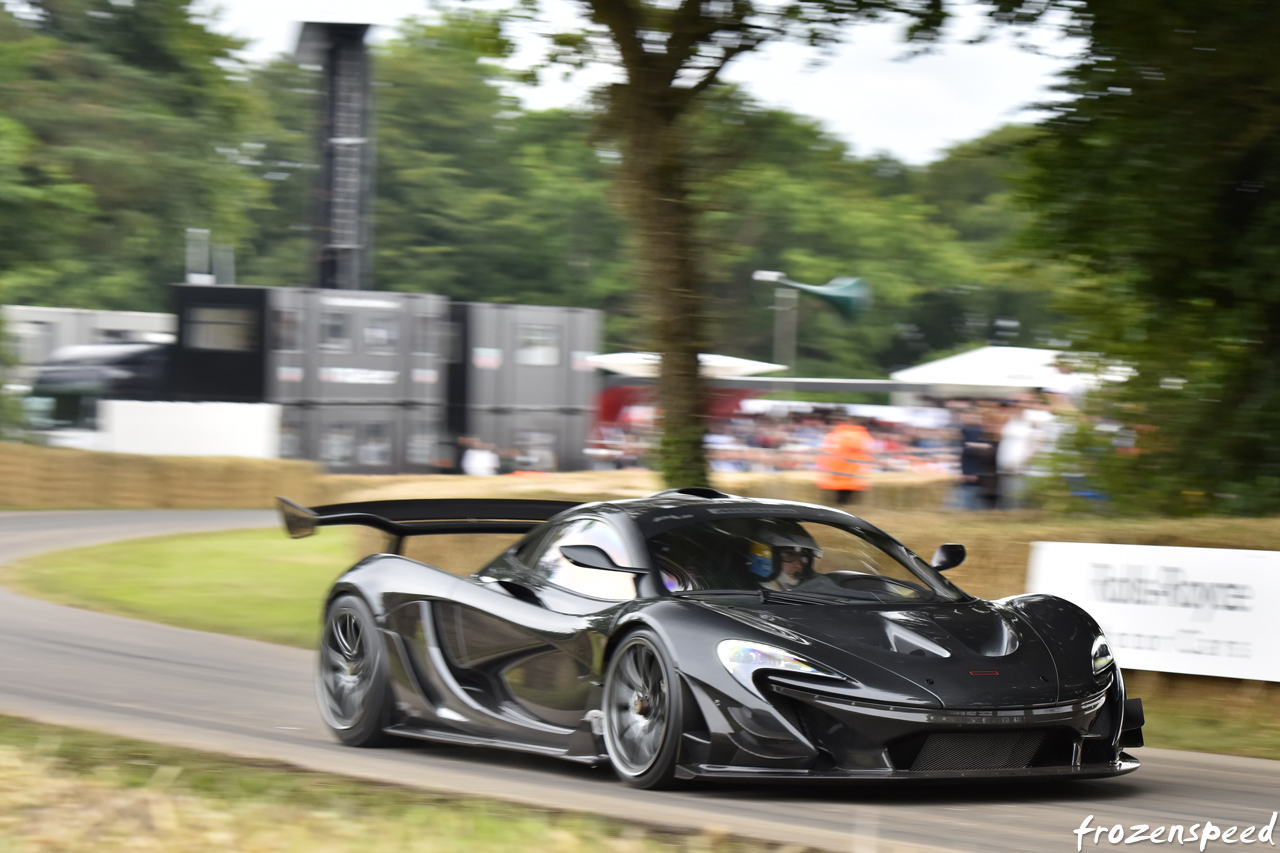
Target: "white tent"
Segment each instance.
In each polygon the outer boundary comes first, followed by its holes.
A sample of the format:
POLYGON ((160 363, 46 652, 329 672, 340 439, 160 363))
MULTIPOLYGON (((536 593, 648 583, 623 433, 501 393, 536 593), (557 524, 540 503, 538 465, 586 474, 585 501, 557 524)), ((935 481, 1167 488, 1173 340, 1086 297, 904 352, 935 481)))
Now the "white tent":
POLYGON ((891 423, 904 423, 912 426, 928 428, 942 428, 950 422, 950 413, 945 409, 933 407, 913 407, 867 404, 842 404, 787 400, 761 399, 744 399, 739 404, 739 410, 746 414, 764 414, 777 417, 797 413, 810 413, 816 410, 842 409, 853 416, 891 423))
MULTIPOLYGON (((660 369, 662 354, 653 352, 626 352, 590 356, 586 360, 602 369, 631 377, 656 377, 660 369)), ((705 353, 699 355, 700 371, 702 376, 713 378, 744 376, 786 370, 787 366, 733 357, 705 353)))
MULTIPOLYGON (((892 380, 931 385, 935 396, 993 396, 1054 385, 1059 375, 1055 365, 1061 351, 1018 347, 987 346, 891 373, 892 380)), ((894 404, 911 405, 917 395, 894 394, 894 404)))

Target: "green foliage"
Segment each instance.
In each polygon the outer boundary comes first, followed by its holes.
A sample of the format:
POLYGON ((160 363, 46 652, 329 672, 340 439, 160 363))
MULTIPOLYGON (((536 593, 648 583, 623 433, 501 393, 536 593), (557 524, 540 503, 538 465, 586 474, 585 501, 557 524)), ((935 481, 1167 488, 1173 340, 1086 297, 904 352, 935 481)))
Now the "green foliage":
POLYGON ((953 146, 941 160, 927 166, 920 178, 918 192, 925 201, 936 209, 935 219, 950 226, 964 242, 996 248, 1028 215, 1010 202, 1012 186, 1026 170, 1019 155, 1040 135, 1034 128, 1018 125, 1009 125, 996 130, 979 139, 953 146))
POLYGON ((101 0, 53 0, 34 4, 41 17, 35 26, 0 11, 0 35, 5 43, 0 78, 0 302, 159 310, 167 305, 166 285, 181 278, 183 228, 210 227, 219 241, 234 242, 250 229, 246 211, 260 195, 260 181, 245 170, 235 138, 248 111, 247 92, 223 70, 237 42, 208 32, 183 0, 149 0, 117 5, 101 0))
POLYGON ((11 350, 10 341, 6 333, 3 315, 0 317, 0 441, 9 439, 21 425, 22 419, 20 404, 18 400, 7 392, 6 387, 8 383, 8 370, 15 361, 11 350))
POLYGON ((378 175, 375 277, 379 288, 440 293, 462 299, 600 307, 611 313, 611 337, 625 337, 627 324, 615 322, 629 312, 630 282, 626 279, 622 222, 607 199, 611 164, 592 143, 588 116, 558 111, 525 115, 500 89, 504 72, 489 60, 507 51, 497 17, 453 14, 441 26, 409 21, 377 57, 378 175))
POLYGON ((1071 98, 1056 109, 1034 147, 1025 195, 1037 215, 1027 243, 1044 256, 1078 270, 1078 280, 1062 301, 1075 319, 1074 346, 1133 366, 1137 376, 1094 397, 1095 415, 1128 426, 1140 426, 1136 453, 1101 453, 1090 464, 1091 471, 1120 505, 1187 513, 1211 510, 1255 514, 1280 509, 1280 444, 1274 439, 1280 414, 1280 255, 1276 240, 1280 209, 1273 188, 1280 184, 1280 118, 1267 106, 1280 83, 1280 60, 1273 49, 1280 25, 1271 4, 1242 0, 1216 4, 1145 0, 1118 5, 1089 1, 1076 10, 1093 38, 1089 57, 1069 73, 1062 89, 1071 98))
POLYGON ((311 207, 319 167, 315 141, 315 128, 319 113, 319 97, 323 82, 321 72, 281 59, 252 70, 250 122, 235 155, 256 164, 262 180, 259 190, 246 214, 252 224, 237 247, 237 279, 240 284, 259 286, 309 286, 315 283, 311 207))
POLYGON ((785 270, 791 279, 820 285, 841 274, 864 277, 873 290, 873 308, 850 323, 819 299, 801 295, 798 327, 801 375, 876 377, 946 352, 986 342, 1029 343, 1043 335, 1046 322, 1039 289, 1050 273, 1002 257, 996 249, 1009 235, 1014 221, 1005 174, 1017 171, 1015 140, 1027 136, 1026 129, 1010 128, 950 152, 947 158, 924 169, 913 169, 883 156, 857 161, 816 123, 781 111, 764 110, 735 88, 711 89, 692 115, 695 198, 700 206, 711 296, 712 334, 716 351, 763 360, 772 360, 773 287, 751 281, 754 269, 785 270), (983 241, 963 239, 951 222, 962 220, 975 208, 984 208, 1002 227, 983 231, 983 241))

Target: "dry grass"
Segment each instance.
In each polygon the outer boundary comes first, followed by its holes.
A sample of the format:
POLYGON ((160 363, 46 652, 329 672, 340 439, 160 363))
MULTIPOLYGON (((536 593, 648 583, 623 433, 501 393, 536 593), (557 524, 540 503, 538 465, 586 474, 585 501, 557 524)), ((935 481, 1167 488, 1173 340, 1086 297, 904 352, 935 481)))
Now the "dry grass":
MULTIPOLYGON (((590 471, 481 477, 434 475, 394 477, 326 477, 326 493, 343 495, 342 500, 432 498, 515 498, 589 501, 641 497, 663 489, 662 481, 656 473, 639 468, 619 471, 590 471)), ((788 472, 776 474, 752 474, 740 473, 712 475, 713 485, 727 492, 750 497, 762 497, 825 503, 831 495, 815 487, 813 472, 788 472)), ((871 478, 870 507, 925 510, 941 508, 950 480, 936 476, 912 474, 880 474, 871 478)))
MULTIPOLYGON (((308 505, 338 502, 376 491, 391 497, 484 497, 497 494, 531 497, 569 496, 582 501, 646 495, 662 488, 657 474, 641 470, 473 478, 447 475, 324 475, 312 461, 150 456, 38 447, 0 441, 0 508, 33 509, 121 508, 252 508, 273 506, 275 496, 282 494, 308 505)), ((740 494, 822 502, 824 496, 815 488, 811 471, 777 475, 730 474, 715 478, 722 488, 740 494)), ((879 475, 873 501, 889 508, 939 506, 946 481, 918 475, 879 475)))
POLYGON ((128 851, 274 853, 374 853, 381 850, 402 853, 494 853, 511 850, 622 853, 770 853, 779 847, 710 832, 699 836, 662 832, 594 816, 552 812, 480 799, 460 798, 297 770, 283 765, 245 761, 0 717, 0 849, 9 853, 108 853, 128 851))
POLYGON ((34 509, 123 508, 253 508, 270 506, 276 494, 294 494, 309 502, 323 495, 314 462, 211 457, 164 457, 37 447, 0 441, 0 508, 34 509))

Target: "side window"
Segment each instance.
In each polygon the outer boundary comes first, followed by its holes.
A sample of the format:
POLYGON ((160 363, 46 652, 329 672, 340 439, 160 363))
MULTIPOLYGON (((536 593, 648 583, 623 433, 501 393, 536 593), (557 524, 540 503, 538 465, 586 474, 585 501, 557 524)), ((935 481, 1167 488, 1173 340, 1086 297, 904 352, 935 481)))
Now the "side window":
POLYGON ((593 545, 605 551, 615 564, 622 566, 631 566, 636 564, 628 553, 620 535, 611 525, 599 520, 591 520, 576 534, 574 544, 593 545))
POLYGON ((559 548, 564 545, 593 545, 605 551, 617 565, 632 565, 621 539, 613 528, 599 520, 585 520, 572 523, 546 539, 543 547, 532 565, 534 572, 556 586, 587 597, 615 601, 630 600, 636 596, 634 576, 628 573, 586 568, 572 564, 560 554, 559 548))
POLYGON ((544 530, 530 537, 516 548, 515 556, 523 565, 532 569, 536 563, 536 559, 540 554, 542 546, 551 538, 558 538, 558 534, 563 531, 565 525, 559 525, 544 530))

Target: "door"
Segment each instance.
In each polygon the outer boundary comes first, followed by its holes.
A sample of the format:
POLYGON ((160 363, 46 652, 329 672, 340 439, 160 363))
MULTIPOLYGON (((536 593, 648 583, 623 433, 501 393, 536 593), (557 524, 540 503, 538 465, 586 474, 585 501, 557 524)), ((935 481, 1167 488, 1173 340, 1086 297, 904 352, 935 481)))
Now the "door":
POLYGON ((522 728, 541 743, 565 739, 582 725, 588 712, 599 707, 602 658, 608 627, 618 608, 635 598, 634 578, 630 573, 586 569, 570 564, 559 552, 563 545, 594 545, 605 550, 620 565, 632 564, 620 534, 603 519, 587 518, 561 524, 511 550, 480 574, 481 583, 469 585, 457 603, 436 605, 441 644, 462 687, 483 696, 497 729, 522 728))

